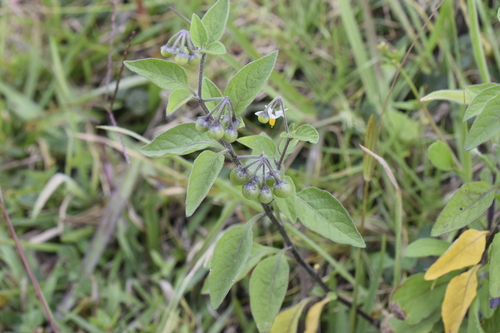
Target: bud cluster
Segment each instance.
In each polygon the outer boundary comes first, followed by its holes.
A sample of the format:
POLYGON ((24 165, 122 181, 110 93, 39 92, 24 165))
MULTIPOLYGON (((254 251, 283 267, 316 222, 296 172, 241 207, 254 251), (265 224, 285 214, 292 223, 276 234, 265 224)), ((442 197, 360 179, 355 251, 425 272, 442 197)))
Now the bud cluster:
POLYGON ((208 132, 210 137, 216 140, 222 139, 229 143, 235 142, 238 137, 237 129, 239 128, 240 120, 235 115, 230 99, 226 97, 221 98, 219 103, 208 115, 199 117, 196 122, 196 129, 201 132, 208 132), (215 117, 211 116, 216 113, 215 117))
POLYGON ((189 31, 185 30, 181 30, 176 34, 160 49, 162 56, 166 57, 166 58, 174 56, 174 61, 180 65, 190 64, 195 65, 199 64, 201 59, 200 48, 196 47, 193 43, 191 39, 189 31))

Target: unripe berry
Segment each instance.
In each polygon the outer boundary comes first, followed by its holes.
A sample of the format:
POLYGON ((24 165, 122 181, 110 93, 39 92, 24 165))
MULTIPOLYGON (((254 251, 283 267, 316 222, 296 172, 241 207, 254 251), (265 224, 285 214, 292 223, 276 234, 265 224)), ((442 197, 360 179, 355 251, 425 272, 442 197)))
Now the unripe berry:
POLYGON ((258 121, 265 124, 269 122, 270 118, 265 116, 260 115, 259 117, 258 115, 258 121))
POLYGON ((178 65, 183 66, 187 64, 188 63, 188 59, 187 56, 183 55, 176 55, 174 58, 174 60, 178 65))
POLYGON ((225 129, 225 132, 223 138, 225 142, 231 143, 235 142, 238 137, 238 133, 237 130, 231 127, 229 127, 225 129))
POLYGON ((161 47, 160 52, 163 57, 168 58, 172 56, 173 54, 166 45, 165 45, 161 47))
POLYGON ((191 56, 190 56, 188 61, 189 63, 189 65, 195 66, 199 64, 201 61, 201 57, 195 56, 197 57, 191 56))
POLYGON ((217 123, 214 123, 209 129, 209 135, 212 139, 217 140, 221 139, 224 135, 225 132, 221 124, 217 123))
POLYGON ((259 195, 260 192, 257 186, 254 182, 248 182, 244 184, 242 188, 242 192, 243 196, 247 199, 252 200, 256 199, 259 195))
POLYGON ((210 127, 210 123, 208 119, 205 117, 199 117, 196 122, 195 125, 196 129, 200 132, 206 132, 208 131, 210 127))
POLYGON ((279 198, 285 198, 291 195, 292 193, 292 188, 290 184, 285 180, 279 180, 275 185, 273 191, 274 195, 278 197, 279 198))
POLYGON ((239 168, 235 168, 237 169, 233 169, 230 173, 230 179, 234 185, 242 185, 248 182, 249 177, 246 175, 244 170, 239 168))
POLYGON ((260 190, 259 194, 258 199, 261 203, 267 204, 271 202, 273 199, 273 195, 270 188, 267 186, 263 186, 260 190))

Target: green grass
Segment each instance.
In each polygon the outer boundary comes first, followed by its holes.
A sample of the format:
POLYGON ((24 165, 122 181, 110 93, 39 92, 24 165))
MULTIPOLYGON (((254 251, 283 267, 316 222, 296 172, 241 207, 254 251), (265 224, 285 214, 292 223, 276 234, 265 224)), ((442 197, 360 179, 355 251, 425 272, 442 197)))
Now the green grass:
MULTIPOLYGON (((133 167, 126 164, 116 132, 98 126, 111 124, 106 112, 97 105, 107 105, 105 84, 112 9, 109 1, 78 2, 41 0, 36 5, 3 1, 0 13, 0 184, 10 217, 45 296, 64 332, 232 332, 257 332, 249 311, 247 277, 231 293, 233 299, 214 313, 202 291, 212 247, 224 226, 249 219, 258 206, 240 205, 241 194, 223 177, 218 180, 208 199, 190 219, 184 217, 185 186, 194 156, 147 159, 137 151, 144 143, 125 134, 131 130, 148 140, 172 125, 196 119, 196 103, 191 103, 165 120, 166 97, 158 88, 125 70, 113 110, 133 167)), ((498 73, 500 55, 495 33, 498 27, 495 11, 476 1, 468 1, 468 13, 478 12, 481 25, 467 17, 472 29, 454 19, 460 5, 447 1, 418 39, 384 109, 384 101, 403 56, 432 10, 418 7, 415 1, 340 1, 332 3, 318 0, 257 1, 231 1, 231 16, 223 41, 230 54, 221 58, 209 57, 206 74, 222 87, 240 66, 277 48, 280 52, 276 69, 259 99, 249 107, 247 133, 266 131, 274 137, 281 129, 264 127, 251 117, 251 111, 261 110, 264 103, 279 95, 285 99, 292 122, 313 124, 320 133, 320 142, 314 146, 306 145, 286 163, 299 189, 311 185, 331 191, 344 205, 358 225, 361 220, 364 185, 361 148, 369 115, 374 114, 381 125, 376 152, 388 163, 401 190, 400 200, 383 169, 377 166, 368 192, 364 239, 368 246, 357 261, 356 251, 290 225, 285 226, 310 263, 317 264, 327 283, 348 299, 352 293, 356 265, 364 269, 356 303, 381 320, 393 286, 401 279, 424 270, 426 263, 403 257, 405 245, 419 237, 428 236, 433 222, 445 203, 445 197, 462 183, 478 178, 481 170, 472 170, 472 155, 461 150, 467 128, 460 120, 465 108, 450 103, 447 114, 438 113, 438 104, 429 104, 427 114, 418 102, 420 97, 436 89, 460 88, 465 84, 483 82, 498 73), (461 179, 433 168, 426 155, 427 146, 442 136, 453 148, 463 169, 461 179), (402 213, 396 210, 401 199, 402 213), (482 52, 486 40, 490 48, 482 52)), ((117 5, 110 94, 114 89, 122 54, 131 31, 136 31, 127 59, 159 57, 159 49, 175 31, 187 26, 162 3, 146 0, 147 15, 139 18, 135 2, 117 5)), ((0 332, 32 332, 48 324, 4 223, 0 225, 0 332)), ((323 332, 347 332, 350 310, 333 301, 324 307, 321 324, 323 332)), ((266 222, 253 232, 260 244, 282 246, 279 233, 266 222)), ((297 268, 292 275, 285 306, 297 303, 304 286, 297 268)), ((205 1, 175 2, 176 9, 189 17, 194 10, 199 14, 212 4, 205 1)), ((374 332, 363 320, 358 320, 355 332, 374 332)), ((190 82, 196 82, 195 70, 190 71, 190 82)))

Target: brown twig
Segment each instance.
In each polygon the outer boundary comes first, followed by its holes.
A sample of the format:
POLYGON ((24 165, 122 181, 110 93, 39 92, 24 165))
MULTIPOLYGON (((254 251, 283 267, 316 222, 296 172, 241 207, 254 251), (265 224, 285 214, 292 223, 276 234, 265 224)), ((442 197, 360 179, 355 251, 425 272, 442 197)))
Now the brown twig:
POLYGON ((39 284, 33 272, 30 267, 23 250, 16 233, 7 211, 3 198, 2 192, 0 188, 0 208, 2 209, 4 218, 12 238, 14 241, 16 248, 28 274, 32 283, 38 298, 41 304, 46 317, 50 324, 52 331, 59 333, 60 329, 53 316, 49 306, 46 301, 44 297, 39 284))

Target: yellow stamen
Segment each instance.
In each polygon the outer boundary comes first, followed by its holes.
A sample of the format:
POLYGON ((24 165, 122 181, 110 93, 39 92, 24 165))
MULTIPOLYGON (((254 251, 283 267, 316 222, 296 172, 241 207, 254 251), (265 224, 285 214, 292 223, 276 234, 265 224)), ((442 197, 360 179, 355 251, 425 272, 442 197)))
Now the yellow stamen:
POLYGON ((271 127, 275 127, 274 126, 276 122, 276 119, 271 119, 270 118, 269 123, 271 126, 271 127))

